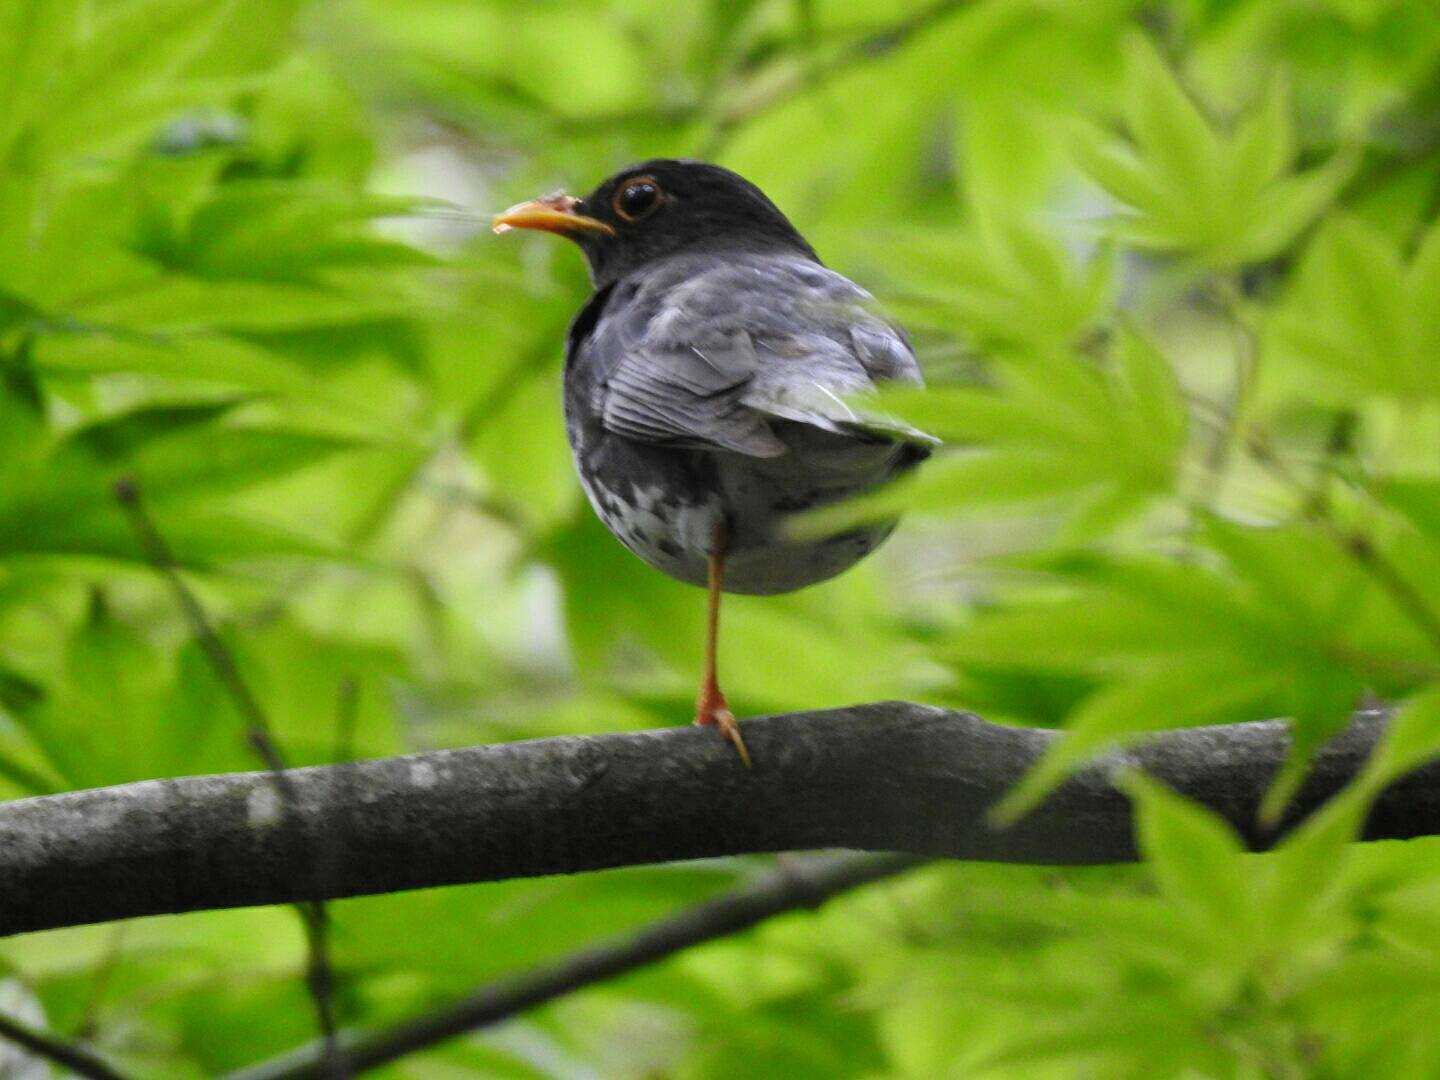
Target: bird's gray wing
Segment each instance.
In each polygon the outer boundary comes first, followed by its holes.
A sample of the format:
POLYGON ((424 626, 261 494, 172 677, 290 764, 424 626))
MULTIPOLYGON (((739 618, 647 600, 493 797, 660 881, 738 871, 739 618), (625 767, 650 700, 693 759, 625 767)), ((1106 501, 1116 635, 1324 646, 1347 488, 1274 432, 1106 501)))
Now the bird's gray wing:
POLYGON ((629 439, 685 447, 728 450, 757 457, 774 457, 785 453, 785 446, 771 431, 764 417, 745 406, 740 399, 755 375, 755 357, 745 341, 718 331, 722 320, 705 317, 704 305, 696 302, 708 293, 705 269, 674 262, 642 277, 617 284, 587 339, 580 346, 589 386, 589 404, 607 430, 629 439))
POLYGON ((900 332, 867 312, 852 310, 849 325, 830 327, 828 333, 809 331, 765 340, 761 345, 771 358, 741 396, 744 404, 764 415, 799 422, 840 435, 879 437, 922 444, 936 444, 937 439, 897 418, 867 406, 866 399, 882 382, 921 385, 922 381, 912 352, 900 332))
POLYGON ((921 381, 913 354, 899 333, 868 311, 868 295, 841 276, 807 260, 743 259, 699 269, 678 264, 647 280, 598 324, 588 347, 600 372, 595 403, 609 431, 643 441, 724 449, 759 457, 777 457, 787 450, 771 424, 778 420, 802 423, 839 434, 929 440, 923 433, 867 415, 846 400, 886 380, 921 381))
POLYGON ((651 342, 642 348, 626 350, 617 363, 607 384, 602 413, 603 425, 617 434, 640 440, 703 448, 719 448, 758 457, 774 457, 785 453, 785 446, 772 432, 764 416, 745 404, 745 391, 754 379, 753 352, 741 335, 732 342, 707 341, 704 346, 681 342, 651 342))

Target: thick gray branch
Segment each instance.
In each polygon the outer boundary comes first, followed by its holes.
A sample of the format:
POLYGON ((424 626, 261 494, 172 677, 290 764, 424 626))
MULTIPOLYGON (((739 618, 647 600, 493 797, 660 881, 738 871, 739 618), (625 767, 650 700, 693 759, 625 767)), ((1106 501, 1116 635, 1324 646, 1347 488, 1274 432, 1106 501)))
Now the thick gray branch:
MULTIPOLYGON (((1258 848, 1272 841, 1254 823, 1257 803, 1287 750, 1286 730, 1278 721, 1174 731, 1074 776, 1031 816, 1002 833, 988 827, 984 811, 1038 758, 1057 733, 992 725, 970 715, 907 703, 882 703, 838 710, 771 717, 743 725, 756 765, 747 771, 713 731, 693 728, 549 739, 291 771, 295 812, 283 812, 272 778, 264 773, 193 777, 48 796, 0 805, 0 934, 169 912, 342 897, 414 888, 740 853, 823 848, 886 850, 984 860, 1061 864, 1124 862, 1136 858, 1128 801, 1110 782, 1115 764, 1133 763, 1224 815, 1258 848)), ((1366 828, 1366 838, 1403 838, 1440 832, 1440 765, 1430 765, 1393 786, 1377 801, 1366 828)), ((1380 714, 1363 714, 1322 753, 1288 823, 1316 806, 1355 774, 1384 726, 1380 714)))

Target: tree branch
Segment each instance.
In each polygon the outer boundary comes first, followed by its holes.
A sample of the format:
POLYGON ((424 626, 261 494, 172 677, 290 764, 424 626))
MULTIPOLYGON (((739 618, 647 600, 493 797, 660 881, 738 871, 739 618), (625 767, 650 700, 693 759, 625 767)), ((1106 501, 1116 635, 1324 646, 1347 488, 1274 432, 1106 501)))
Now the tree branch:
MULTIPOLYGON (((836 847, 1042 864, 1096 864, 1136 858, 1129 803, 1111 781, 1116 765, 1136 765, 1230 820, 1254 848, 1266 846, 1355 775, 1384 728, 1384 715, 1365 712, 1323 750, 1294 805, 1273 834, 1260 830, 1255 809, 1288 751, 1287 727, 1276 721, 1171 731, 1074 775, 1028 817, 1000 832, 989 827, 984 813, 1061 734, 993 725, 965 713, 894 702, 747 721, 743 726, 756 766, 745 770, 713 732, 695 728, 555 738, 287 771, 294 805, 282 806, 271 775, 250 773, 150 781, 0 804, 0 935, 159 913, 342 897, 433 886, 743 853, 836 847)), ((1402 838, 1440 833, 1440 764, 1431 764, 1386 789, 1370 812, 1365 838, 1402 838)))
MULTIPOLYGON (((495 1023, 579 989, 660 960, 698 944, 747 930, 767 919, 789 911, 816 907, 842 892, 898 874, 924 861, 912 856, 892 855, 827 858, 781 869, 756 882, 655 922, 628 937, 582 950, 528 972, 487 985, 451 1005, 383 1029, 346 1037, 342 1042, 343 1064, 357 1074, 459 1035, 495 1023)), ((232 1074, 227 1080, 313 1080, 321 1076, 324 1044, 320 1040, 232 1074)))

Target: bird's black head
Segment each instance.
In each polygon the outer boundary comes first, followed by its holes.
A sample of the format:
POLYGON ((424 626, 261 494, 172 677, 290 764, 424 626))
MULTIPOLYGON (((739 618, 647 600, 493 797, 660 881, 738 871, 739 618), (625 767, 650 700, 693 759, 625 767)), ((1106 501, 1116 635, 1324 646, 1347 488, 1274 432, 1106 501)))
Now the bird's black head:
POLYGON ((677 253, 693 251, 736 252, 792 252, 814 259, 816 254, 779 209, 756 186, 735 173, 715 165, 693 160, 655 159, 620 170, 582 199, 557 194, 516 206, 494 218, 496 232, 514 228, 531 228, 554 232, 574 240, 583 250, 598 288, 650 262, 677 253))

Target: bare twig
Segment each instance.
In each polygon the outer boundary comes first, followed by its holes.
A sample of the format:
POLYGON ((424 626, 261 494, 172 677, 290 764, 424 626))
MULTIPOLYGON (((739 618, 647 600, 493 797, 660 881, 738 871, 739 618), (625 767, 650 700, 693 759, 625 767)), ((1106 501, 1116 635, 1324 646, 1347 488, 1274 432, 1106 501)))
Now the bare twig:
MULTIPOLYGON (((1306 508, 1309 518, 1328 539, 1357 562, 1396 605, 1427 638, 1436 651, 1440 655, 1440 616, 1421 592, 1377 546, 1368 534, 1337 519, 1329 499, 1308 498, 1306 508)), ((1273 474, 1303 495, 1307 493, 1306 486, 1263 439, 1258 437, 1248 440, 1252 456, 1273 474)))
MULTIPOLYGON (((249 744, 270 771, 270 777, 284 812, 294 817, 297 803, 284 758, 268 718, 243 677, 232 652, 216 632, 200 602, 181 575, 177 561, 144 506, 138 483, 126 477, 115 484, 115 495, 131 523, 145 557, 166 580, 210 666, 242 716, 249 744)), ((326 1051, 323 1057, 327 1076, 341 1078, 348 1075, 338 1050, 333 1000, 333 972, 329 956, 328 913, 322 901, 307 899, 292 904, 300 919, 307 943, 306 980, 326 1051)))
MULTIPOLYGON (((868 28, 856 38, 853 30, 846 30, 845 40, 828 56, 807 55, 797 69, 771 81, 768 77, 762 91, 745 94, 742 89, 736 100, 716 118, 710 135, 695 151, 702 157, 716 157, 728 139, 745 124, 804 93, 823 90, 828 81, 848 69, 892 55, 945 18, 975 4, 975 0, 938 0, 903 19, 868 28)), ((568 136, 627 130, 679 129, 705 119, 714 112, 714 101, 725 78, 742 74, 732 70, 681 101, 633 109, 576 115, 560 112, 509 77, 500 76, 487 80, 487 89, 510 98, 555 135, 568 136)), ((477 136, 463 117, 430 116, 432 121, 460 139, 473 143, 477 136)), ((833 34, 816 35, 816 39, 833 39, 833 34)))
POLYGON ((338 688, 336 708, 336 727, 332 760, 342 762, 353 760, 355 753, 355 731, 358 719, 360 702, 360 685, 356 675, 348 674, 342 678, 338 688))
POLYGON ((1244 292, 1237 275, 1216 281, 1217 299, 1225 318, 1232 339, 1235 369, 1230 401, 1226 404, 1227 427, 1211 452, 1211 467, 1217 472, 1222 472, 1235 441, 1235 435, 1242 423, 1258 374, 1260 351, 1255 330, 1241 309, 1244 299, 1244 292))
POLYGON ((76 1037, 82 1041, 91 1041, 96 1034, 98 1018, 103 999, 122 955, 126 924, 122 923, 114 926, 109 933, 105 953, 98 965, 81 1018, 76 1028, 76 1037))
POLYGON ((93 1080, 124 1080, 124 1076, 87 1050, 61 1040, 27 1025, 8 1015, 0 1012, 0 1036, 26 1049, 32 1054, 53 1062, 78 1075, 93 1080))
MULTIPOLYGON (((829 58, 810 60, 798 67, 790 77, 777 81, 762 95, 754 95, 743 99, 718 118, 714 130, 699 152, 702 157, 717 157, 727 141, 744 124, 786 103, 802 93, 823 89, 830 80, 850 68, 886 57, 904 47, 920 34, 961 10, 974 5, 974 0, 937 0, 902 20, 872 31, 848 43, 829 58)), ((691 119, 698 118, 702 111, 698 104, 691 119)))
MULTIPOLYGON (((1306 514, 1330 540, 1352 557, 1426 636, 1440 654, 1440 617, 1420 591, 1406 578, 1365 532, 1338 521, 1330 501, 1322 489, 1311 489, 1292 471, 1258 432, 1245 441, 1254 459, 1293 489, 1303 501, 1306 514)), ((1219 478, 1254 382, 1259 360, 1259 346, 1253 329, 1240 311, 1244 292, 1233 279, 1224 279, 1218 290, 1218 301, 1234 335, 1237 367, 1235 395, 1229 413, 1229 423, 1218 437, 1210 463, 1212 474, 1219 478)), ((1331 459, 1352 435, 1347 426, 1336 426, 1326 456, 1331 459)))
POLYGON ((266 715, 241 675, 233 655, 214 629, 198 599, 183 579, 175 558, 144 507, 137 482, 127 478, 116 482, 115 495, 130 521, 145 557, 166 580, 197 642, 216 676, 240 712, 246 727, 246 736, 252 748, 269 770, 283 777, 286 766, 266 715))
MULTIPOLYGON (((902 873, 923 861, 914 856, 836 857, 793 863, 757 882, 654 923, 625 938, 585 949, 526 973, 483 986, 465 998, 427 1014, 382 1029, 353 1035, 344 1040, 347 1058, 357 1072, 370 1069, 476 1029, 491 1025, 577 990, 648 965, 696 945, 741 932, 781 913, 817 907, 840 893, 902 873)), ((317 1077, 322 1047, 314 1043, 232 1074, 229 1080, 310 1080, 317 1077)))
MULTIPOLYGON (((1223 277, 1211 282, 1212 298, 1224 321, 1232 342, 1234 372, 1228 400, 1221 403, 1192 399, 1191 403, 1209 414, 1214 426, 1213 439, 1204 454, 1204 469, 1196 492, 1191 499, 1191 505, 1200 510, 1210 510, 1221 490, 1256 377, 1259 359, 1259 346, 1253 329, 1242 314, 1243 290, 1235 277, 1223 277)), ((1192 512, 1192 528, 1198 524, 1198 517, 1192 512)))
POLYGON ((330 1080, 342 1080, 351 1075, 351 1066, 338 1041, 338 1028, 334 1007, 334 979, 329 950, 329 915, 327 906, 321 901, 308 901, 294 905, 305 933, 307 948, 306 983, 315 1008, 317 1023, 320 1033, 317 1075, 330 1080))
POLYGON ((1397 605, 1428 638, 1436 651, 1440 654, 1440 618, 1424 596, 1376 546, 1369 536, 1357 529, 1345 529, 1334 522, 1328 515, 1320 519, 1326 526, 1327 531, 1371 576, 1391 597, 1397 605))

